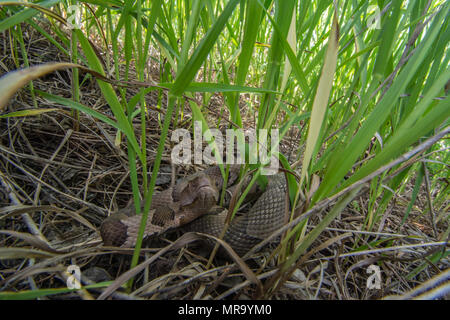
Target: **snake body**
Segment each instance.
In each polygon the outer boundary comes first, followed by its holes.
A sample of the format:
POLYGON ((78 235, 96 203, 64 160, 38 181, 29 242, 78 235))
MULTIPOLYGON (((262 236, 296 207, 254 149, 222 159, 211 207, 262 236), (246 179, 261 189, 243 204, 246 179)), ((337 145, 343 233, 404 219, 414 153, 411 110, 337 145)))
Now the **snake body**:
MULTIPOLYGON (((160 234, 170 229, 182 226, 188 231, 197 231, 219 237, 225 223, 226 211, 219 214, 210 214, 211 209, 217 202, 223 182, 222 176, 218 167, 210 167, 210 168, 187 177, 174 186, 153 196, 151 208, 147 221, 144 236, 160 234)), ((225 234, 223 239, 241 256, 284 224, 286 207, 286 184, 284 174, 270 176, 268 185, 265 191, 256 201, 248 212, 232 220, 225 234)), ((100 231, 104 244, 123 247, 133 247, 136 241, 142 215, 134 215, 134 207, 131 206, 107 218, 100 227, 100 231)), ((238 167, 232 167, 228 179, 228 184, 233 183, 237 178, 239 171, 238 167)))

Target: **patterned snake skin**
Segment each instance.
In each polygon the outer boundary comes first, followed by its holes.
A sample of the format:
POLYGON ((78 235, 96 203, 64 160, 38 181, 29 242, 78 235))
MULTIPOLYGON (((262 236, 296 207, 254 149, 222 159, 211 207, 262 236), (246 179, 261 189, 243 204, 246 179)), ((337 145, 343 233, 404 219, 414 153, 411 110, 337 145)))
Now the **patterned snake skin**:
MULTIPOLYGON (((147 222, 144 237, 161 233, 176 227, 185 226, 185 230, 201 232, 219 237, 224 225, 227 211, 217 214, 209 213, 218 200, 223 182, 222 176, 218 167, 211 167, 203 171, 187 177, 173 187, 153 196, 151 209, 147 222)), ((286 183, 283 173, 273 176, 269 176, 269 183, 265 191, 256 201, 249 212, 233 219, 225 233, 224 240, 241 256, 276 230, 283 226, 285 218, 286 200, 286 183)), ((134 215, 134 207, 131 206, 120 211, 105 220, 100 228, 100 232, 105 245, 128 247, 134 246, 139 228, 141 215, 134 215)), ((239 167, 231 167, 228 185, 232 184, 237 179, 239 172, 239 167)))

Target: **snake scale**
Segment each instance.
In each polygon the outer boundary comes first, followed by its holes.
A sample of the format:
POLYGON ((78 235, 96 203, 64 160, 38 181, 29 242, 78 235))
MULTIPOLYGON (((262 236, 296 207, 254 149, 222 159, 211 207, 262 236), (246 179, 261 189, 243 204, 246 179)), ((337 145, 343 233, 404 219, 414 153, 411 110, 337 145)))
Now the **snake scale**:
MULTIPOLYGON (((210 167, 202 171, 198 172, 183 179, 172 187, 153 195, 151 208, 148 217, 144 237, 159 234, 176 227, 185 226, 185 231, 195 231, 209 234, 218 237, 223 229, 227 212, 223 211, 219 214, 210 214, 211 210, 218 200, 223 183, 223 179, 218 167, 210 167)), ((251 248, 263 240, 284 224, 286 208, 286 182, 283 174, 269 176, 269 182, 267 188, 256 201, 247 213, 239 216, 232 220, 225 234, 223 239, 241 256, 248 252, 251 248)), ((104 245, 126 247, 133 247, 136 241, 142 215, 134 215, 134 207, 130 206, 117 212, 109 217, 101 224, 100 231, 104 245)), ((229 173, 228 186, 236 181, 239 173, 239 167, 232 166, 229 173)))

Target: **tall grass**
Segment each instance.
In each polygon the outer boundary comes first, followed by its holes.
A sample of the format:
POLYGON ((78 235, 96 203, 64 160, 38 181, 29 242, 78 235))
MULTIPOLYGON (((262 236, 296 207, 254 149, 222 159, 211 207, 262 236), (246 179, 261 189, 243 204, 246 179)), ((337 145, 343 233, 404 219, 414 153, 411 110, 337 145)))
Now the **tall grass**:
MULTIPOLYGON (((293 271, 298 259, 325 228, 353 198, 361 187, 358 183, 376 173, 368 187, 371 206, 364 225, 369 232, 378 221, 396 189, 400 188, 416 173, 423 177, 424 171, 439 164, 426 162, 427 154, 445 156, 445 145, 436 144, 417 153, 426 155, 419 166, 408 158, 391 166, 387 165, 449 125, 450 105, 444 86, 450 78, 448 44, 450 39, 449 24, 449 3, 445 1, 304 1, 266 0, 144 1, 69 1, 47 0, 27 5, 17 1, 0 1, 0 31, 9 31, 13 40, 22 45, 15 52, 27 62, 23 44, 21 24, 31 25, 73 61, 120 82, 132 81, 149 82, 149 63, 157 58, 161 68, 160 88, 143 86, 133 100, 126 100, 126 87, 118 87, 99 79, 98 84, 115 117, 118 139, 125 135, 136 213, 141 213, 143 217, 131 267, 137 264, 146 220, 169 129, 182 122, 185 114, 184 98, 193 98, 196 91, 204 96, 201 104, 197 98, 189 100, 193 121, 202 121, 204 131, 218 124, 206 122, 207 105, 214 92, 222 92, 228 113, 218 110, 221 115, 229 114, 230 128, 237 129, 250 122, 258 129, 281 128, 281 139, 289 132, 302 131, 296 148, 292 153, 291 162, 302 163, 301 179, 290 183, 292 219, 320 204, 336 195, 342 195, 321 225, 307 230, 307 220, 293 227, 284 239, 284 252, 278 261, 281 271, 268 283, 276 285, 276 280, 293 271), (149 164, 145 140, 147 107, 145 96, 150 90, 161 90, 166 87, 168 98, 160 128, 160 139, 154 160, 149 164), (82 27, 68 32, 62 32, 58 29, 67 18, 67 7, 75 2, 82 10, 82 27), (241 93, 249 93, 251 100, 260 104, 240 108, 241 93), (92 45, 95 41, 107 53, 108 60, 102 61, 92 45), (141 120, 141 133, 132 130, 133 116, 141 120), (376 7, 382 15, 371 25, 376 7), (42 22, 47 22, 52 32, 48 33, 42 29, 42 22), (302 206, 300 193, 306 195, 306 206, 302 206), (380 196, 382 202, 376 207, 375 202, 380 196), (124 74, 118 67, 124 64, 124 74)), ((65 99, 47 94, 45 98, 99 116, 87 106, 79 107, 78 73, 73 71, 73 99, 65 99)), ((448 195, 448 189, 439 190, 432 206, 440 206, 448 195)), ((431 187, 436 188, 436 177, 431 177, 431 187)), ((405 219, 414 202, 413 197, 405 214, 405 219)))

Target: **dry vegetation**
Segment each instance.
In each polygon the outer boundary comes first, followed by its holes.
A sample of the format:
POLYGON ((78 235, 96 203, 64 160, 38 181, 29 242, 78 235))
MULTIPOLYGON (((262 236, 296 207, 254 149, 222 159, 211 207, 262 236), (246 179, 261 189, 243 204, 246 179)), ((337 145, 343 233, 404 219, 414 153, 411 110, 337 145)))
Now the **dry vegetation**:
MULTIPOLYGON (((133 196, 126 139, 123 135, 119 146, 115 142, 117 130, 87 114, 81 112, 78 118, 71 109, 33 94, 28 88, 23 87, 8 104, 8 112, 34 108, 35 102, 41 108, 56 108, 60 110, 33 116, 0 118, 0 284, 0 298, 83 299, 97 298, 116 279, 130 269, 133 250, 103 247, 98 232, 102 220, 110 213, 125 206, 133 196), (66 290, 67 269, 70 264, 80 265, 85 287, 80 290, 66 290)), ((207 268, 208 253, 199 243, 165 252, 165 248, 181 236, 181 231, 177 230, 156 239, 147 240, 140 253, 139 263, 158 257, 136 274, 132 290, 119 289, 111 292, 111 297, 118 299, 202 299, 244 299, 251 298, 294 299, 378 299, 390 295, 402 295, 444 271, 447 276, 440 285, 448 288, 448 195, 441 192, 448 189, 448 164, 427 169, 416 200, 408 216, 404 219, 414 193, 416 175, 406 176, 388 203, 384 204, 384 193, 366 183, 351 202, 320 234, 295 263, 288 278, 278 286, 270 282, 281 264, 267 252, 254 255, 245 261, 262 282, 264 293, 254 284, 249 282, 239 267, 225 257, 220 256, 207 268), (381 289, 367 289, 368 265, 380 266, 382 274, 381 289), (384 209, 379 220, 367 231, 367 218, 382 204, 384 209), (436 205, 430 214, 430 202, 436 205), (433 186, 431 190, 425 187, 427 183, 433 186)), ((166 108, 167 91, 154 91, 145 97, 149 108, 146 118, 147 162, 150 168, 155 160, 166 108)), ((21 24, 29 65, 70 60, 31 26, 21 24)), ((80 70, 80 103, 107 115, 113 120, 113 115, 94 77, 80 70)), ((33 89, 68 98, 72 97, 72 69, 55 72, 33 81, 33 89)), ((175 167, 170 163, 171 134, 176 122, 169 129, 155 190, 163 190, 171 183, 173 169, 178 177, 200 169, 195 166, 175 167)), ((305 133, 306 119, 290 129, 281 143, 280 149, 292 164, 296 160, 297 150, 304 148, 305 140, 298 138, 305 133)), ((1 75, 25 65, 23 59, 13 50, 10 32, 0 34, 1 75)), ((221 129, 227 128, 229 111, 224 105, 224 94, 216 93, 206 104, 204 116, 210 125, 220 124, 221 129)), ((242 94, 239 103, 244 127, 255 127, 259 106, 255 104, 255 95, 242 94)), ((159 82, 166 66, 162 57, 152 50, 153 58, 147 68, 153 80, 159 82)), ((333 206, 334 202, 322 210, 314 212, 308 220, 306 234, 323 221, 333 206)), ((175 126, 189 128, 193 117, 188 102, 184 100, 183 119, 175 126)), ((130 87, 126 93, 128 100, 140 91, 138 87, 130 87)), ((137 136, 141 133, 141 123, 137 118, 132 123, 137 136)), ((127 70, 129 79, 139 78, 135 70, 127 70)), ((142 183, 141 163, 137 163, 138 180, 142 183)), ((204 78, 203 67, 196 80, 200 82, 204 78)), ((52 33, 51 27, 42 22, 41 27, 52 33)), ((97 49, 106 58, 104 48, 98 44, 97 49)), ((197 92, 195 99, 201 101, 205 96, 197 92)), ((282 120, 287 114, 281 110, 278 116, 282 120)), ((120 71, 125 75, 125 68, 122 64, 120 71)), ((326 153, 322 148, 317 157, 326 153)))

